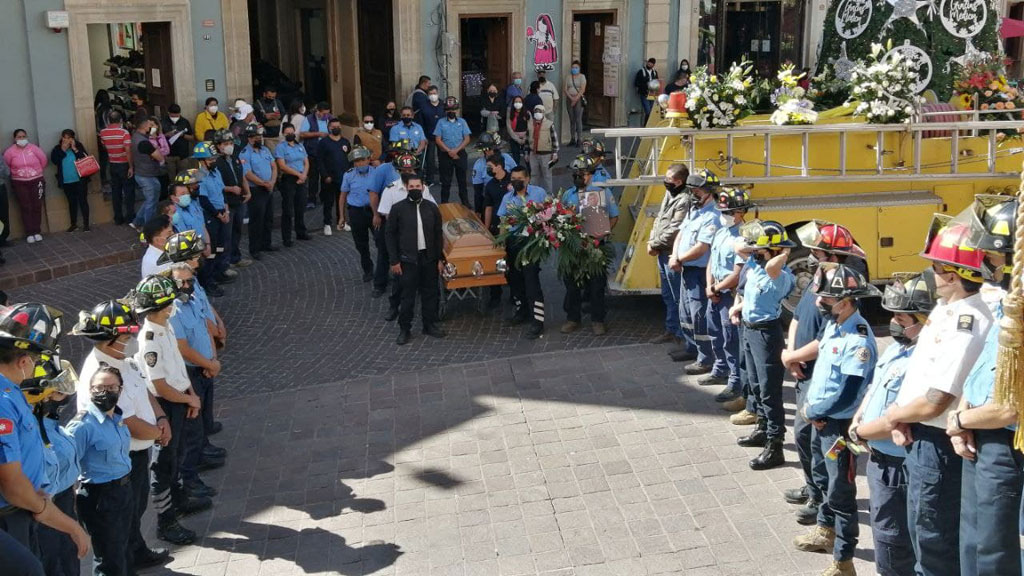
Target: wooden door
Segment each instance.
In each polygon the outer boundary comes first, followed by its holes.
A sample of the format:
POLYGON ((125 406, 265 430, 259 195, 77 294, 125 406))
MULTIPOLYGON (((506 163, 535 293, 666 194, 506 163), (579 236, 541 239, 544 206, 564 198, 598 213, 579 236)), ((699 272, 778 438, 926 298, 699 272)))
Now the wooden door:
POLYGON ((175 101, 174 79, 173 75, 171 34, 169 22, 154 22, 142 24, 143 36, 142 40, 147 97, 150 114, 160 116, 166 113, 167 107, 175 101))
POLYGON ((614 24, 614 13, 591 14, 577 15, 575 19, 580 22, 580 57, 582 71, 587 78, 586 96, 588 103, 585 120, 588 125, 606 127, 612 125, 614 101, 611 97, 604 96, 604 75, 605 27, 614 24))
POLYGON ((504 17, 490 19, 488 28, 487 43, 486 83, 494 83, 499 89, 499 93, 510 83, 509 58, 509 19, 504 17))
POLYGON ((388 0, 358 0, 359 55, 361 90, 361 109, 358 114, 371 114, 375 116, 382 111, 385 103, 396 98, 395 79, 392 2, 388 0))

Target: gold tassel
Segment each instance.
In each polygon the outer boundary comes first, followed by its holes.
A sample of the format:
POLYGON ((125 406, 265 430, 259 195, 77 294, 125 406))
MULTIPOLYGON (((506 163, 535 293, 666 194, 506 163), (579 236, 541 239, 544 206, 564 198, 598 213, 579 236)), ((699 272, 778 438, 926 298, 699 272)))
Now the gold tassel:
POLYGON ((997 403, 1015 408, 1018 418, 1018 426, 1014 442, 1015 448, 1024 451, 1024 287, 1022 287, 1022 275, 1024 275, 1024 175, 1022 175, 1022 184, 1018 191, 1018 204, 1010 291, 1003 301, 1004 316, 999 323, 998 351, 994 390, 994 399, 997 403))

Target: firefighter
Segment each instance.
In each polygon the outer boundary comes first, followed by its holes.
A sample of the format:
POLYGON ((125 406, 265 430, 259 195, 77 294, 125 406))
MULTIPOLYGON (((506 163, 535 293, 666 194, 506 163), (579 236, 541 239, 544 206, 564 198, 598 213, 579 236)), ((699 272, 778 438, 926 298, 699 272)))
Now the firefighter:
POLYGON ((798 408, 800 415, 813 426, 812 434, 822 451, 811 456, 824 459, 828 477, 827 488, 823 502, 819 509, 816 525, 810 532, 794 539, 796 548, 805 552, 833 552, 833 563, 821 576, 854 576, 853 558, 859 535, 856 495, 856 456, 847 446, 846 435, 865 389, 872 379, 877 358, 875 339, 866 320, 860 315, 859 299, 881 296, 881 292, 859 273, 842 264, 826 263, 818 266, 811 289, 817 296, 817 305, 829 318, 820 335, 819 356, 804 402, 798 408))
POLYGON ((893 341, 881 356, 875 369, 873 381, 852 421, 848 434, 849 439, 868 447, 871 451, 866 470, 870 501, 870 520, 875 546, 875 562, 878 573, 883 576, 913 576, 915 560, 907 523, 907 487, 904 463, 906 450, 892 442, 890 434, 885 425, 884 413, 894 401, 901 387, 909 360, 928 315, 935 305, 935 287, 932 272, 927 269, 919 274, 896 274, 896 280, 885 288, 882 301, 883 308, 893 313, 888 328, 893 341))
POLYGON ((601 140, 594 138, 589 138, 582 141, 580 145, 580 153, 585 156, 589 156, 595 161, 595 167, 593 181, 595 183, 604 183, 612 177, 604 166, 605 158, 605 146, 601 140))
MULTIPOLYGON (((961 576, 977 576, 992 574, 1020 574, 1022 567, 1018 536, 1021 530, 1019 513, 1024 482, 1024 456, 1013 447, 1018 415, 1013 407, 1000 405, 993 401, 994 382, 1000 329, 994 325, 989 331, 982 351, 964 383, 963 395, 957 408, 947 415, 946 430, 950 437, 963 437, 965 441, 954 447, 963 460, 960 512, 960 546, 961 576)), ((1012 257, 1018 199, 1006 196, 980 196, 964 213, 972 228, 966 245, 985 254, 980 268, 985 282, 981 296, 991 308, 996 323, 1004 316, 1001 300, 1006 293, 1011 270, 1006 265, 1012 257)))
POLYGON ((753 470, 764 470, 784 464, 783 445, 785 430, 785 418, 782 395, 783 366, 779 357, 784 343, 781 325, 782 301, 789 295, 795 283, 795 277, 786 265, 790 249, 797 245, 788 238, 784 227, 779 222, 754 220, 740 227, 741 238, 736 242, 736 255, 746 259, 746 276, 744 292, 730 310, 730 318, 733 324, 743 323, 743 351, 751 395, 755 398, 757 417, 755 431, 737 440, 738 445, 748 447, 763 447, 762 453, 748 463, 753 470))
POLYGON ((905 462, 908 476, 908 523, 916 559, 915 571, 919 574, 960 574, 959 533, 962 466, 953 449, 967 450, 967 435, 963 432, 951 438, 946 434, 947 416, 961 395, 968 372, 980 355, 987 334, 993 323, 993 317, 980 295, 982 280, 981 269, 984 253, 971 249, 966 244, 970 229, 959 223, 950 223, 948 216, 936 215, 930 228, 923 257, 931 261, 936 283, 936 294, 941 299, 929 316, 907 368, 905 378, 895 402, 886 412, 887 425, 892 431, 893 441, 900 445, 909 445, 905 462))

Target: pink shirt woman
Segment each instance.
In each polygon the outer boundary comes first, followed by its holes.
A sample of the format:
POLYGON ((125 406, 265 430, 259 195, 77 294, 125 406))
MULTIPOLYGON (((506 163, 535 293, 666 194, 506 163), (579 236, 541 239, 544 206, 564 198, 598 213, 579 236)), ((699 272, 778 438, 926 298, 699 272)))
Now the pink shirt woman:
POLYGON ((45 189, 44 169, 47 165, 47 156, 39 147, 28 140, 27 132, 23 129, 16 129, 13 134, 14 143, 3 152, 4 161, 10 170, 13 190, 18 202, 27 241, 33 243, 42 240, 41 231, 41 220, 43 200, 45 189))

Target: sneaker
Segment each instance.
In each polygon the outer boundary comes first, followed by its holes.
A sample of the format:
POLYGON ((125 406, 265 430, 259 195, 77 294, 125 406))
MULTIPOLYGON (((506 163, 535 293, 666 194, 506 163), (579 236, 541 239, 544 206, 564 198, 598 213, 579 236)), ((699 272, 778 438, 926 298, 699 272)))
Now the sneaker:
POLYGON ((166 522, 159 522, 157 529, 157 538, 170 543, 181 546, 190 544, 196 541, 197 536, 195 532, 180 525, 176 520, 166 522))
POLYGON ((731 416, 730 417, 730 423, 741 426, 752 425, 757 422, 757 416, 745 409, 731 416))
POLYGON ((343 228, 344 231, 347 232, 351 232, 351 228, 349 224, 346 223, 343 228))
POLYGON ((42 235, 40 234, 36 234, 34 237, 36 242, 41 242, 43 239, 42 235))
POLYGON ((852 560, 848 560, 844 561, 833 561, 832 565, 822 572, 821 576, 856 576, 856 571, 852 560))
POLYGON ((36 242, 34 234, 33 236, 27 236, 26 239, 27 243, 32 244, 36 242))
POLYGON ((815 526, 811 531, 803 535, 795 537, 793 541, 794 546, 799 550, 806 552, 811 552, 832 553, 835 541, 835 531, 831 528, 820 526, 815 526))
POLYGON ((808 500, 806 503, 795 511, 796 520, 798 524, 805 525, 813 525, 817 523, 818 510, 821 504, 821 503, 815 500, 808 500))
POLYGON ((598 336, 602 336, 607 333, 607 329, 605 324, 600 322, 593 322, 592 325, 592 331, 594 335, 598 336))
POLYGON ((721 403, 721 409, 730 412, 738 412, 745 411, 746 404, 746 400, 740 395, 732 399, 721 403))
POLYGON ((573 321, 567 321, 561 326, 560 331, 563 334, 569 334, 574 332, 580 328, 580 323, 573 321))
POLYGON ((783 495, 784 499, 787 503, 799 505, 808 502, 809 496, 806 485, 799 488, 784 490, 783 495))
POLYGON ((323 230, 324 237, 325 236, 332 236, 333 232, 332 227, 331 225, 324 225, 323 230))

